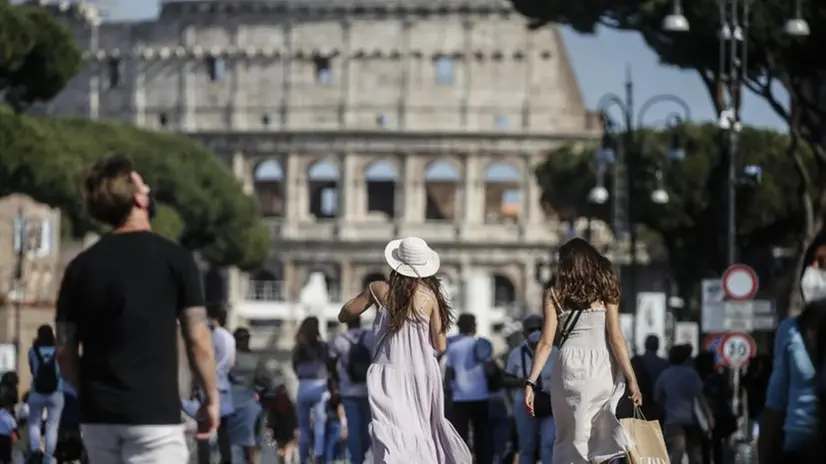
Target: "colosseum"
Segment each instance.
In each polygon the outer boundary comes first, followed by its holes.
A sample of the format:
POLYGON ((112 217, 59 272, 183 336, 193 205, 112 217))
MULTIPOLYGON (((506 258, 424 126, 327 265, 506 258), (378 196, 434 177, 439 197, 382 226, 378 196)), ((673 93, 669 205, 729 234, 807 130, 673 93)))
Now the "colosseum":
POLYGON ((441 253, 445 278, 460 285, 476 274, 489 277, 493 305, 519 312, 539 306, 539 265, 567 232, 553 212, 543 206, 533 171, 549 150, 562 143, 593 138, 599 128, 598 120, 587 110, 558 30, 552 27, 531 32, 507 2, 492 0, 303 0, 162 0, 159 16, 151 20, 130 22, 101 21, 94 7, 81 3, 61 3, 52 7, 72 25, 87 57, 82 71, 47 109, 53 114, 125 120, 150 129, 181 132, 205 144, 230 165, 249 193, 257 196, 272 236, 272 252, 260 270, 241 279, 239 301, 295 301, 311 273, 323 273, 332 302, 355 294, 366 282, 386 275, 382 245, 395 236, 423 236, 441 253))

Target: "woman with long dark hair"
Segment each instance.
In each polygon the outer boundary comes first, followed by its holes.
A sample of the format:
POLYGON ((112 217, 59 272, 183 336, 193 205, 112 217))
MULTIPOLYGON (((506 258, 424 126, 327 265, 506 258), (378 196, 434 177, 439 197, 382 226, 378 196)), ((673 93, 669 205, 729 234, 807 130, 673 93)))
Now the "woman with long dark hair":
POLYGON ((625 455, 628 444, 615 413, 619 401, 625 392, 627 379, 631 401, 638 406, 642 404, 640 391, 620 327, 618 306, 620 295, 619 281, 610 262, 586 241, 575 237, 560 247, 557 268, 551 283, 545 292, 543 310, 545 319, 539 342, 535 351, 531 371, 525 385, 525 406, 533 413, 537 380, 555 344, 559 347, 551 378, 550 393, 556 432, 553 460, 555 464, 601 463, 625 455))
POLYGON ((389 242, 385 249, 385 258, 391 269, 389 282, 373 282, 357 296, 346 303, 339 314, 339 320, 343 322, 359 316, 371 306, 378 308, 374 324, 377 340, 375 358, 367 373, 368 395, 372 417, 370 436, 374 462, 383 464, 424 463, 443 464, 448 463, 469 464, 473 461, 468 447, 444 415, 444 395, 442 377, 437 355, 444 352, 447 344, 446 333, 455 318, 445 298, 440 281, 436 276, 440 263, 439 256, 421 238, 409 237, 389 242))
POLYGON ((818 340, 818 332, 824 326, 826 315, 826 235, 817 238, 805 255, 807 265, 801 277, 801 291, 806 304, 800 316, 788 318, 780 323, 776 331, 772 370, 758 443, 761 463, 770 464, 777 462, 811 462, 814 447, 822 447, 822 443, 815 443, 818 426, 818 409, 816 389, 817 379, 815 367, 823 355, 818 351, 822 345, 818 340))
MULTIPOLYGON (((323 394, 327 389, 329 352, 327 344, 321 339, 319 318, 311 316, 304 319, 301 323, 296 334, 294 349, 292 355, 292 365, 298 379, 297 406, 299 429, 299 450, 300 462, 306 462, 310 454, 310 446, 314 437, 323 436, 323 425, 315 424, 318 430, 314 431, 311 421, 312 408, 320 401, 323 394)), ((317 452, 321 444, 317 443, 317 452)))
POLYGON ((30 409, 29 434, 29 447, 32 455, 42 457, 44 463, 51 463, 57 444, 60 421, 64 404, 63 383, 55 354, 55 336, 52 327, 48 325, 41 325, 37 331, 37 336, 32 347, 28 353, 29 365, 33 380, 28 401, 30 409), (45 434, 45 450, 41 451, 41 431, 44 410, 46 415, 45 434))

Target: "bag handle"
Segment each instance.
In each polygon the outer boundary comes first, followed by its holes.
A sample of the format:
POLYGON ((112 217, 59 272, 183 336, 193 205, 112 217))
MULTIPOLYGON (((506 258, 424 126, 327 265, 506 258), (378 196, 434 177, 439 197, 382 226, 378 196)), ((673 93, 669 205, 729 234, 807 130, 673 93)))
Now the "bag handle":
MULTIPOLYGON (((559 339, 557 346, 561 348, 567 340, 575 327, 581 315, 582 310, 571 310, 571 315, 566 320, 560 332, 559 339)), ((553 302, 561 314, 563 308, 556 296, 552 287, 550 293, 553 302)))
POLYGON ((636 419, 647 421, 640 407, 636 405, 634 405, 633 410, 633 418, 636 419))

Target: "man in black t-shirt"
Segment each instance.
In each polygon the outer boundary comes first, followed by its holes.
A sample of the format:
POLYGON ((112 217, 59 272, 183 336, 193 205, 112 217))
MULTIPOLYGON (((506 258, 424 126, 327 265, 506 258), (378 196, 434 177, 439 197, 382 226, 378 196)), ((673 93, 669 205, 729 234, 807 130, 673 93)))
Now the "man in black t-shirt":
POLYGON ((151 232, 150 222, 154 208, 150 190, 129 160, 118 156, 107 156, 93 165, 82 181, 81 194, 92 217, 113 227, 113 231, 76 257, 67 267, 59 292, 56 321, 58 357, 64 378, 78 387, 83 439, 91 464, 108 464, 142 462, 158 464, 179 464, 188 462, 188 451, 182 423, 178 379, 177 329, 180 324, 190 363, 207 397, 198 413, 200 438, 212 436, 218 424, 219 407, 214 350, 203 299, 200 274, 190 253, 179 246, 151 232))

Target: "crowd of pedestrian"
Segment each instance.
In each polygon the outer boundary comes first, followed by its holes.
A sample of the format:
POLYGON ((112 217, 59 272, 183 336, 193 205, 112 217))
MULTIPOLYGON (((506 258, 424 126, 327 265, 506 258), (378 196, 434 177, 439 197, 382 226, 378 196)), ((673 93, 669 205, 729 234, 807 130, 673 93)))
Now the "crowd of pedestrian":
POLYGON ((322 339, 318 318, 306 317, 297 331, 290 364, 299 382, 294 398, 266 362, 250 350, 250 332, 242 328, 230 334, 226 327, 226 306, 205 304, 200 274, 190 252, 150 232, 155 203, 150 190, 128 159, 111 155, 95 163, 83 181, 80 192, 92 217, 114 229, 68 264, 60 289, 55 327, 41 326, 27 356, 32 379, 21 398, 18 374, 9 372, 0 379, 0 462, 11 462, 13 450, 23 448, 32 463, 70 462, 180 464, 190 462, 182 415, 190 416, 196 426, 198 463, 207 463, 216 449, 223 463, 232 462, 233 448, 240 450, 245 463, 254 463, 261 445, 274 445, 282 462, 364 463, 370 453, 374 462, 389 463, 569 464, 621 462, 631 445, 619 418, 636 414, 660 421, 671 463, 728 464, 727 445, 747 412, 751 437, 759 443, 761 463, 824 462, 820 444, 826 439, 824 363, 826 356, 826 240, 816 241, 807 257, 801 285, 806 305, 802 314, 779 324, 772 357, 754 359, 744 377, 748 400, 736 411, 729 375, 712 353, 701 352, 694 358, 691 346, 671 346, 665 360, 657 336, 645 340, 645 352, 631 358, 619 326, 619 283, 609 261, 583 239, 573 239, 560 247, 557 269, 544 294, 542 315, 528 315, 522 322, 522 337, 503 357, 495 356, 492 341, 477 335, 476 319, 470 314, 455 316, 437 277, 441 258, 422 239, 411 237, 392 241, 384 248, 390 279, 374 282, 344 305, 338 318, 347 328, 328 342, 322 339), (179 386, 178 333, 182 336, 194 380, 183 400, 179 386), (374 308, 373 328, 361 327, 363 313, 374 308), (455 319, 459 334, 446 337, 455 319))

